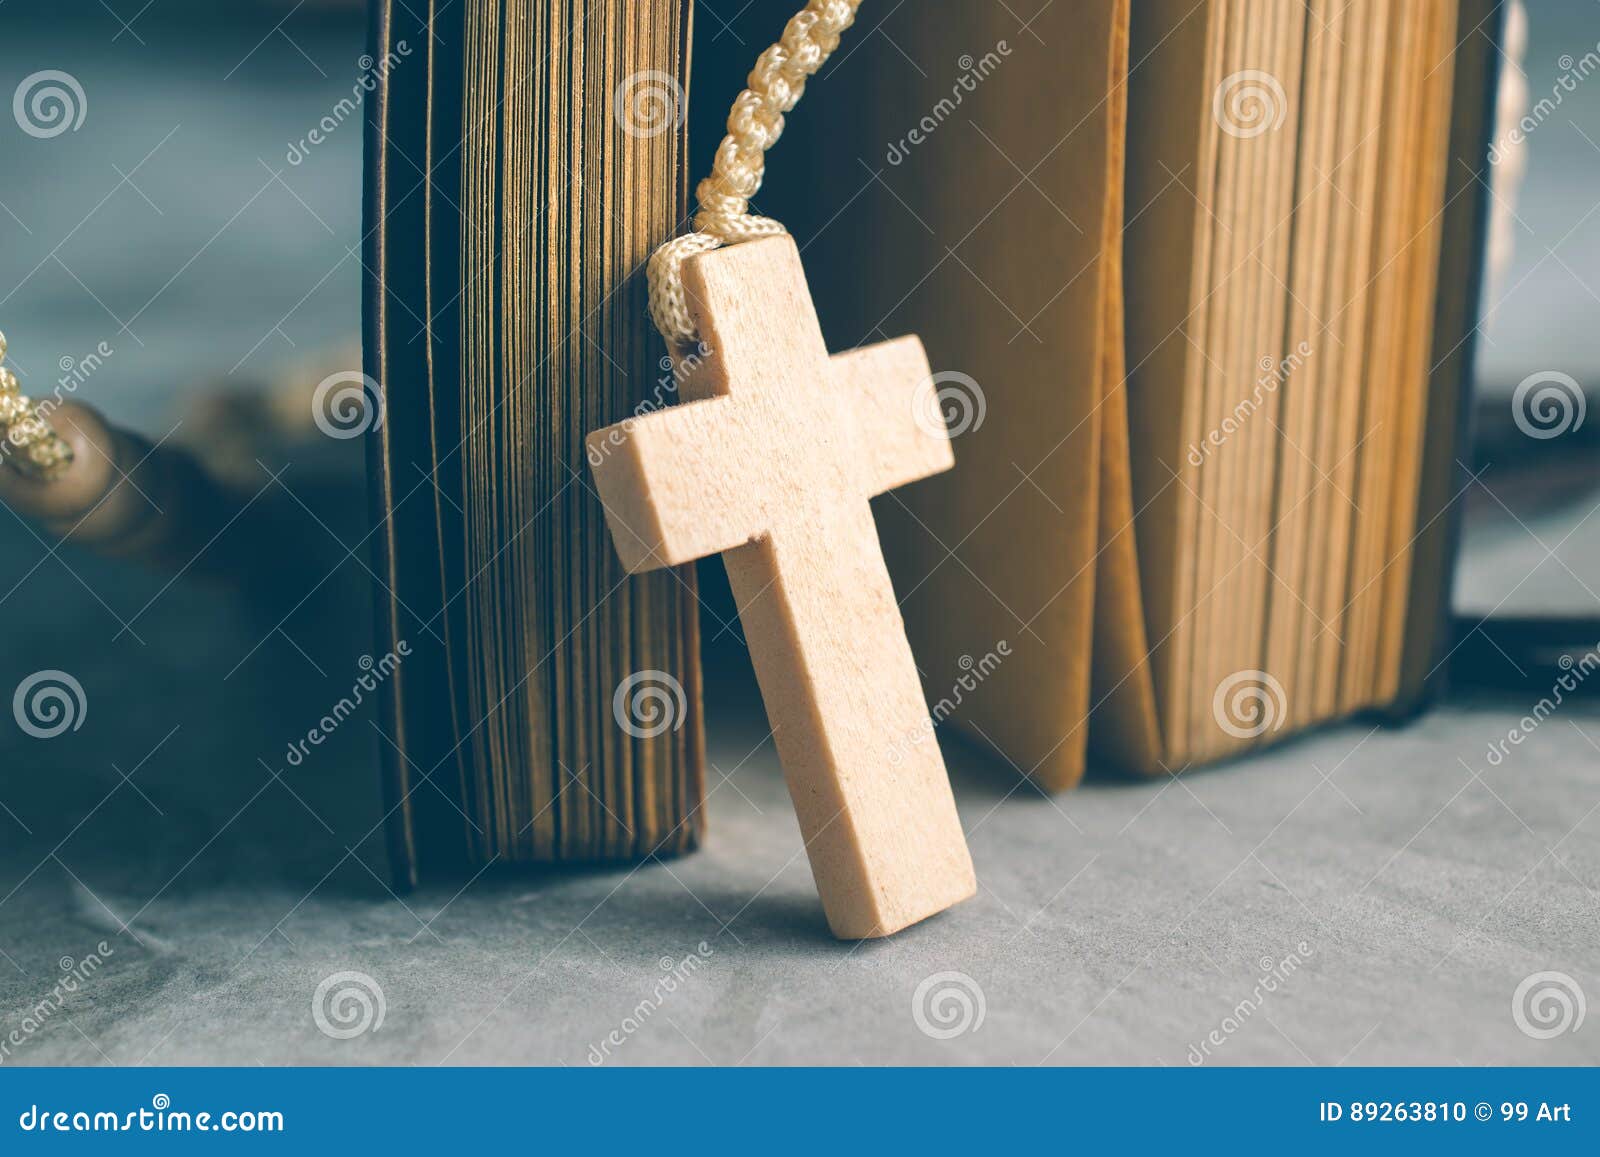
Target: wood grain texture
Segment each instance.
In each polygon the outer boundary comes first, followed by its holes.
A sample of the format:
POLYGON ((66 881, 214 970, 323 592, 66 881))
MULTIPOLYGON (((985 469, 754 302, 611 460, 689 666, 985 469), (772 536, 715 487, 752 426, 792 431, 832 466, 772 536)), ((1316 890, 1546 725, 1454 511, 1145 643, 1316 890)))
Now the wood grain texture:
POLYGON ((919 340, 907 337, 829 359, 793 239, 779 236, 694 257, 684 268, 685 285, 700 336, 709 352, 680 385, 683 403, 591 434, 588 454, 619 552, 631 572, 723 553, 811 865, 831 929, 840 939, 888 935, 973 895, 977 883, 869 506, 870 496, 953 466, 949 437, 917 404, 931 374, 919 340))

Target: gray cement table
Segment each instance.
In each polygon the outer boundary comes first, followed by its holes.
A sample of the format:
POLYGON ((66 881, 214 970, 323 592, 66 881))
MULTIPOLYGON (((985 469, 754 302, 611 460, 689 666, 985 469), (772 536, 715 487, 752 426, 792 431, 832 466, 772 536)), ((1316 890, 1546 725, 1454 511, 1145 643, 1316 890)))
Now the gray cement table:
POLYGON ((366 624, 359 564, 342 567, 314 629, 295 622, 270 635, 226 600, 42 546, 10 519, 0 533, 8 598, 3 690, 42 666, 79 677, 89 706, 82 729, 45 742, 6 730, 0 761, 0 1031, 28 1024, 70 960, 110 947, 99 970, 4 1057, 4 1063, 743 1063, 1190 1063, 1214 1030, 1207 1063, 1547 1063, 1600 1061, 1600 1019, 1546 1041, 1526 1036, 1513 1019, 1512 994, 1529 974, 1558 970, 1600 996, 1600 724, 1592 701, 1563 708, 1498 767, 1485 754, 1528 707, 1511 699, 1449 705, 1404 730, 1345 724, 1225 768, 1152 784, 1097 777, 1071 796, 1041 798, 992 756, 947 737, 946 744, 982 885, 976 899, 891 941, 842 946, 828 937, 761 711, 725 637, 711 687, 710 836, 698 855, 626 869, 484 874, 397 897, 386 889, 370 719, 353 719, 299 768, 284 766, 285 744, 349 682, 366 624), (337 972, 362 972, 384 993, 382 1027, 345 1040, 320 1032, 311 1007, 318 984, 337 972))

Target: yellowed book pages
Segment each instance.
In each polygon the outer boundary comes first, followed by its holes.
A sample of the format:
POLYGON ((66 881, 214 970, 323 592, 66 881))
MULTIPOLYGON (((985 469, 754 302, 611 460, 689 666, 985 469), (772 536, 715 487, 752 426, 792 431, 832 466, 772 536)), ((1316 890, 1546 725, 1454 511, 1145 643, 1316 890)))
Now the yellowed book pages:
POLYGON ((882 17, 881 31, 905 56, 836 80, 798 131, 803 148, 857 155, 859 173, 819 172, 816 203, 800 209, 802 251, 824 269, 823 314, 850 320, 860 341, 912 330, 923 333, 959 464, 951 474, 879 501, 890 560, 927 695, 950 723, 1046 789, 1072 786, 1085 770, 1085 744, 1105 764, 1150 774, 1217 759, 1374 704, 1398 679, 1423 581, 1406 556, 1414 508, 1435 502, 1440 469, 1427 448, 1441 436, 1425 370, 1443 246, 1426 225, 1444 193, 1443 131, 1460 120, 1442 38, 1455 1, 1315 0, 1307 8, 1254 0, 1148 0, 1047 8, 1024 28, 1001 6, 954 6, 936 22, 900 8, 882 17), (1427 144, 1430 158, 1413 179, 1396 159, 1427 144), (959 75, 939 66, 957 44, 959 75), (1266 718, 1228 716, 1238 703, 1266 718))
POLYGON ((1130 59, 1138 63, 1129 87, 1129 152, 1127 162, 1124 268, 1128 398, 1136 537, 1156 699, 1165 737, 1187 734, 1191 639, 1189 611, 1196 599, 1196 504, 1190 500, 1204 468, 1204 362, 1191 354, 1203 346, 1213 305, 1209 292, 1216 183, 1223 136, 1211 102, 1220 82, 1226 29, 1224 4, 1158 0, 1136 5, 1132 18, 1130 59))

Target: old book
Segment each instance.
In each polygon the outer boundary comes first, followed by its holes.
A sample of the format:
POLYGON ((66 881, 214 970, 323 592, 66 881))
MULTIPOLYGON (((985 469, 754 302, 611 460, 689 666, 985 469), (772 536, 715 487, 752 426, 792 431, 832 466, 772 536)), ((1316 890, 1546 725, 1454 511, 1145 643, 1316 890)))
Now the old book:
POLYGON ((381 647, 411 652, 386 681, 380 730, 392 861, 402 884, 434 865, 621 860, 692 849, 701 833, 704 762, 694 570, 685 568, 629 578, 614 553, 583 453, 587 432, 671 399, 674 383, 646 315, 644 282, 634 275, 656 245, 680 229, 685 207, 684 116, 689 64, 689 0, 589 4, 555 0, 376 0, 369 34, 376 86, 368 100, 365 369, 384 397, 383 421, 370 434, 374 577, 381 647))
POLYGON ((1028 10, 980 3, 864 10, 855 36, 871 46, 838 61, 815 81, 770 167, 776 191, 759 205, 799 236, 828 330, 846 342, 911 331, 924 336, 957 455, 953 472, 878 500, 899 593, 933 710, 1049 790, 1073 786, 1091 761, 1142 772, 1182 771, 1357 712, 1405 710, 1425 698, 1448 648, 1445 627, 1485 217, 1485 168, 1501 11, 1493 0, 1309 0, 1100 0, 1028 10), (806 169, 800 195, 785 195, 785 165, 806 169))
MULTIPOLYGON (((1402 711, 1426 699, 1442 662, 1485 212, 1483 173, 1501 13, 1495 0, 1318 0, 1292 7, 1261 0, 1102 0, 1020 14, 1005 5, 869 6, 790 120, 754 209, 784 221, 798 239, 824 327, 839 349, 918 332, 932 358, 931 415, 955 435, 956 469, 875 502, 934 722, 956 726, 1047 789, 1073 786, 1091 761, 1142 772, 1181 771, 1359 711, 1402 711)), ((379 634, 416 652, 385 686, 384 754, 394 860, 409 881, 428 863, 624 859, 692 847, 700 835, 703 769, 695 576, 688 568, 628 579, 613 552, 582 453, 585 433, 677 398, 644 309, 644 260, 687 223, 691 0, 590 4, 536 0, 403 4, 374 5, 373 59, 397 57, 369 101, 367 373, 383 388, 387 418, 371 440, 379 634), (666 713, 629 723, 620 713, 637 703, 666 713)), ((694 78, 701 153, 707 155, 753 55, 793 15, 793 0, 757 0, 731 20, 702 23, 694 78)))

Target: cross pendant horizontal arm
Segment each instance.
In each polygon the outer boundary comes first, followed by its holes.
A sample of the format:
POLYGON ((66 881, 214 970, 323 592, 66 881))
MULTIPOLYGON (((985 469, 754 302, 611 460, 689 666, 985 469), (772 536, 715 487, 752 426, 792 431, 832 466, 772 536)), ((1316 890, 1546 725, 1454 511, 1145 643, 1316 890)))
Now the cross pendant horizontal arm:
MULTIPOLYGON (((634 418, 591 437, 589 450, 620 556, 630 573, 674 566, 730 550, 761 536, 790 515, 786 495, 780 508, 771 510, 773 432, 762 427, 768 410, 743 407, 735 395, 711 393, 703 372, 687 376, 681 388, 686 397, 699 390, 699 399, 634 418)), ((856 447, 863 497, 871 497, 950 468, 955 463, 948 438, 923 428, 931 402, 921 393, 931 378, 926 355, 918 338, 906 337, 832 356, 828 380, 816 382, 816 390, 833 390, 858 429, 873 432, 856 447)))

